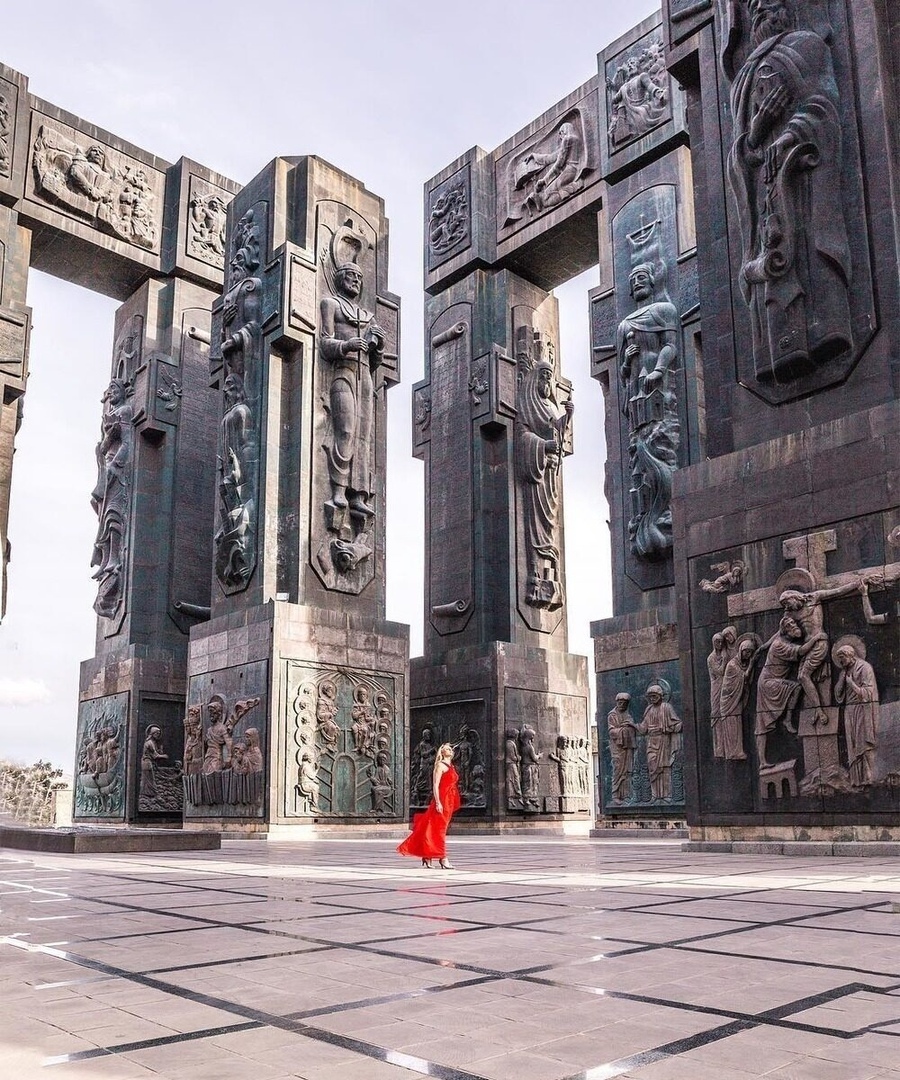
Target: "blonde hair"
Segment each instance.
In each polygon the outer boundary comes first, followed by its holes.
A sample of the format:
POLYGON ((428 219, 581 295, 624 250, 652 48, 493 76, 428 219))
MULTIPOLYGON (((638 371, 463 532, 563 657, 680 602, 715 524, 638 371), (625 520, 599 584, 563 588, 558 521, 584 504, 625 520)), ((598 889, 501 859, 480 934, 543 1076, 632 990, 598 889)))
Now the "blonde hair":
POLYGON ((451 743, 443 743, 438 748, 435 759, 434 771, 442 763, 446 753, 448 750, 451 760, 454 754, 454 749, 451 743))

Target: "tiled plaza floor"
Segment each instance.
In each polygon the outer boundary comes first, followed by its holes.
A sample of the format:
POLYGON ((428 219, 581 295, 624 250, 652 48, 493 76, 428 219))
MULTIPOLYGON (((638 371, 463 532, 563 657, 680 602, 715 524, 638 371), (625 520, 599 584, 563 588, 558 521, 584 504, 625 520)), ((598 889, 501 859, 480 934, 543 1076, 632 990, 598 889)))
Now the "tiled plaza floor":
POLYGON ((218 853, 69 856, 0 852, 0 1045, 0 1078, 210 1080, 398 1080, 423 1076, 452 1080, 749 1080, 900 1080, 900 913, 900 861, 888 858, 802 858, 684 853, 677 842, 459 840, 450 843, 457 871, 428 871, 397 857, 389 841, 226 842, 218 853))

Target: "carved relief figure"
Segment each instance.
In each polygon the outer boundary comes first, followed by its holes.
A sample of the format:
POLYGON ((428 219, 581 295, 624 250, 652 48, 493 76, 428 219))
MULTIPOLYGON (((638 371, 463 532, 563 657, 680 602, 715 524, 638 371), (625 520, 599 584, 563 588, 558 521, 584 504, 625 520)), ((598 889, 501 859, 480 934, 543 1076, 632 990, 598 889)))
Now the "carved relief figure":
MULTIPOLYGON (((261 697, 237 699, 229 712, 225 697, 217 693, 211 696, 206 705, 207 725, 203 735, 205 748, 199 774, 192 769, 184 771, 184 790, 186 800, 196 806, 243 805, 257 805, 262 797, 263 759, 257 728, 248 728, 241 737, 235 737, 235 731, 245 716, 260 704, 261 697)), ((189 712, 189 721, 194 725, 193 708, 189 712)))
POLYGON ((420 430, 423 433, 430 428, 432 407, 432 403, 430 390, 428 388, 417 391, 415 401, 415 424, 420 430))
POLYGON ((350 516, 364 521, 375 514, 371 501, 374 495, 373 463, 374 449, 374 392, 373 373, 382 362, 385 342, 384 333, 375 322, 373 314, 356 303, 362 289, 363 273, 355 261, 338 265, 334 275, 334 294, 321 300, 319 346, 321 357, 333 366, 329 397, 333 436, 325 448, 332 491, 331 508, 339 510, 349 508, 350 516))
POLYGON ((227 215, 227 200, 220 194, 214 191, 193 191, 189 203, 190 215, 188 219, 188 249, 191 254, 213 265, 223 267, 225 262, 225 239, 227 215))
POLYGON ((720 725, 722 682, 728 660, 724 639, 722 633, 714 633, 712 641, 713 649, 707 658, 707 663, 710 685, 710 723, 711 727, 714 757, 720 758, 725 757, 722 738, 723 730, 720 725))
MULTIPOLYGON (((853 348, 849 296, 851 261, 842 193, 843 156, 839 93, 830 46, 817 32, 797 27, 785 0, 742 0, 749 25, 749 55, 733 79, 731 95, 735 137, 727 163, 739 216, 743 249, 740 286, 751 316, 756 376, 763 381, 788 382, 853 348)), ((732 51, 725 49, 725 72, 730 75, 732 51)))
POLYGON ((435 254, 441 254, 462 241, 468 236, 469 226, 468 187, 465 177, 459 177, 437 196, 431 208, 428 231, 431 251, 435 254))
POLYGON ((503 226, 509 226, 526 216, 533 217, 564 202, 581 191, 584 186, 584 178, 593 168, 588 158, 584 134, 584 122, 580 110, 576 109, 566 115, 555 130, 540 138, 512 161, 508 171, 509 210, 503 226))
POLYGON ((640 734, 646 735, 646 752, 652 797, 654 801, 669 801, 672 797, 672 770, 682 745, 682 722, 669 702, 664 700, 665 694, 661 685, 653 684, 646 691, 647 706, 638 729, 640 734))
POLYGON ((474 770, 482 764, 482 758, 480 742, 477 730, 467 723, 463 722, 459 729, 458 740, 455 750, 459 779, 459 785, 460 791, 463 796, 463 802, 471 804, 468 797, 472 795, 474 770))
POLYGON ((205 752, 201 771, 203 775, 222 771, 229 760, 232 746, 233 723, 225 714, 226 708, 224 699, 219 695, 214 695, 207 704, 208 725, 205 735, 205 752))
POLYGON ((355 747, 358 754, 369 756, 374 756, 374 742, 376 727, 375 717, 373 708, 369 701, 369 692, 366 686, 358 686, 354 693, 354 704, 351 710, 352 729, 355 747))
POLYGON ((255 415, 261 363, 260 278, 252 276, 260 265, 259 228, 252 209, 241 218, 234 232, 230 270, 230 285, 224 297, 222 354, 225 374, 223 385, 224 411, 221 424, 217 467, 219 475, 218 526, 215 534, 216 572, 220 584, 228 591, 239 591, 247 586, 256 564, 257 500, 259 457, 257 421, 255 415))
POLYGON ((879 706, 879 695, 874 669, 865 658, 865 647, 860 639, 848 637, 838 640, 833 651, 833 657, 839 673, 835 687, 835 700, 844 706, 844 725, 849 763, 849 778, 852 788, 863 788, 872 785, 879 706))
POLYGON ((783 717, 785 729, 794 734, 798 731, 790 716, 803 689, 797 677, 797 665, 816 647, 827 641, 823 634, 805 640, 804 629, 792 615, 785 614, 780 621, 779 631, 761 647, 768 652, 757 682, 757 706, 754 732, 760 769, 770 768, 771 764, 767 758, 767 735, 783 717))
POLYGON ((812 576, 807 571, 795 570, 784 573, 776 585, 791 581, 803 588, 786 588, 779 591, 779 602, 783 610, 792 616, 801 629, 803 639, 811 647, 803 652, 796 677, 804 692, 804 708, 814 709, 816 723, 828 723, 824 707, 830 705, 830 672, 828 664, 829 644, 824 629, 823 601, 859 592, 868 600, 866 580, 862 579, 828 589, 814 589, 812 576))
POLYGON ((140 764, 140 773, 139 794, 142 801, 155 799, 157 795, 156 768, 158 762, 168 760, 168 756, 164 751, 161 728, 152 724, 146 729, 140 764))
POLYGON ((680 434, 676 396, 671 377, 678 360, 679 316, 663 285, 664 266, 642 261, 632 269, 629 279, 630 293, 638 308, 620 323, 617 333, 617 350, 624 401, 623 410, 628 420, 632 511, 628 527, 632 548, 636 555, 651 560, 665 558, 672 546, 671 496, 673 472, 677 466, 680 434))
POLYGON ((608 713, 607 720, 610 752, 613 772, 611 784, 612 797, 615 802, 626 802, 630 797, 635 763, 634 759, 638 729, 629 709, 631 696, 628 692, 621 692, 616 695, 615 708, 608 713))
POLYGON ((218 457, 220 522, 215 537, 217 556, 216 565, 219 579, 230 586, 247 582, 252 569, 255 537, 255 498, 257 458, 256 438, 252 412, 246 401, 243 378, 235 372, 225 378, 223 389, 225 408, 220 431, 220 453, 218 457))
POLYGON ((318 795, 318 773, 310 752, 303 751, 300 759, 298 781, 296 788, 302 802, 301 810, 307 812, 313 812, 317 809, 318 795))
POLYGON ((103 396, 103 415, 101 425, 101 438, 96 449, 98 479, 91 496, 91 504, 99 519, 99 523, 91 563, 96 569, 93 578, 98 581, 98 593, 93 606, 96 613, 103 617, 113 617, 124 597, 126 572, 127 542, 133 466, 133 409, 130 399, 133 389, 131 383, 119 378, 113 378, 103 396))
POLYGON ((43 123, 33 146, 33 165, 37 179, 37 191, 43 197, 91 219, 93 224, 119 238, 145 248, 154 248, 158 232, 155 218, 155 198, 145 171, 138 164, 128 163, 118 167, 110 162, 108 152, 96 142, 85 149, 56 129, 43 123))
POLYGON ((382 751, 376 754, 375 763, 369 766, 369 774, 371 786, 372 804, 372 812, 377 813, 393 813, 393 796, 394 788, 392 774, 389 762, 389 756, 386 752, 382 751))
POLYGON ((431 728, 426 726, 422 730, 419 742, 413 750, 410 759, 410 794, 411 804, 419 806, 426 805, 430 797, 431 785, 431 776, 437 749, 434 743, 434 736, 431 728))
POLYGON ((536 748, 534 744, 536 733, 535 729, 529 725, 525 724, 520 728, 519 735, 522 777, 522 791, 525 810, 536 811, 541 809, 539 772, 539 762, 543 756, 536 748))
POLYGON ((507 805, 508 809, 523 809, 522 777, 521 772, 522 765, 518 739, 518 732, 515 727, 507 727, 505 733, 505 782, 507 805))
POLYGON ((662 41, 655 40, 639 54, 629 56, 617 69, 612 79, 606 81, 610 99, 610 123, 607 134, 614 149, 649 132, 665 118, 668 106, 668 78, 665 66, 662 41))
POLYGON ((184 754, 183 771, 185 775, 199 775, 202 771, 203 751, 201 705, 191 705, 188 709, 184 722, 184 754))
MULTIPOLYGON (((251 727, 246 730, 244 737, 244 758, 247 772, 261 772, 264 764, 260 744, 258 728, 251 727)), ((260 699, 254 699, 250 701, 237 704, 252 708, 258 703, 260 699)), ((239 720, 242 713, 236 716, 239 720)), ((237 715, 237 705, 234 711, 237 715)))
POLYGON ((555 761, 557 765, 559 788, 562 796, 573 796, 580 793, 579 769, 578 754, 576 741, 560 733, 557 737, 555 752, 548 754, 548 758, 555 761))
POLYGON ((338 710, 336 699, 337 690, 335 684, 329 680, 324 680, 319 684, 316 711, 317 730, 326 749, 333 752, 337 750, 340 733, 340 729, 335 720, 338 710))
POLYGON ((561 203, 582 189, 584 183, 581 179, 584 160, 584 146, 581 136, 574 123, 564 122, 559 128, 557 146, 549 153, 534 152, 526 156, 520 164, 517 176, 517 189, 529 183, 530 190, 524 202, 526 209, 538 212, 561 203))
POLYGON ((11 169, 11 154, 10 145, 11 125, 10 108, 8 100, 5 95, 0 94, 0 176, 9 177, 11 169))
POLYGON ((722 594, 737 586, 743 579, 746 567, 742 561, 739 560, 733 563, 725 562, 712 564, 710 569, 718 575, 714 580, 702 579, 699 583, 701 589, 706 592, 717 594, 722 594))
POLYGON ((748 635, 740 639, 736 655, 727 661, 720 684, 720 711, 716 729, 719 733, 717 744, 714 736, 714 756, 730 760, 746 760, 743 742, 742 720, 743 710, 748 698, 754 661, 757 652, 758 640, 755 635, 748 635))
POLYGON ((122 774, 120 736, 123 726, 106 715, 101 715, 84 733, 78 757, 78 772, 75 797, 77 809, 82 816, 109 816, 120 812, 124 804, 124 786, 122 774))
POLYGON ((563 606, 564 597, 560 563, 559 533, 561 505, 560 471, 566 436, 574 407, 570 397, 561 407, 556 399, 556 380, 553 363, 544 358, 540 334, 535 332, 530 347, 517 349, 519 368, 518 413, 515 429, 517 474, 520 484, 527 570, 526 602, 533 606, 553 610, 563 606))
POLYGON ((487 358, 482 357, 473 362, 468 385, 473 405, 477 406, 481 404, 483 398, 489 392, 490 386, 488 375, 488 365, 487 358))
POLYGON ((579 737, 577 744, 577 769, 578 791, 585 796, 589 796, 591 787, 590 777, 591 769, 591 752, 587 738, 579 737))

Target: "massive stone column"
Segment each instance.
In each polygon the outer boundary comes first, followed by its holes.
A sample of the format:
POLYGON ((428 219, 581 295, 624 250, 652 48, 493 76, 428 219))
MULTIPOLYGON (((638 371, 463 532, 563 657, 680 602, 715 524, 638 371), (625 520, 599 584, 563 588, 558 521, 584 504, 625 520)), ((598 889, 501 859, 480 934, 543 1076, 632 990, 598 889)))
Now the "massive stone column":
POLYGON ((213 513, 216 401, 208 385, 208 350, 210 311, 215 295, 209 289, 175 278, 149 281, 117 312, 110 381, 103 395, 97 447, 97 479, 90 498, 97 516, 97 532, 90 560, 98 587, 93 607, 98 616, 96 655, 81 666, 74 816, 83 820, 151 821, 164 816, 178 819, 182 808, 181 771, 188 634, 193 625, 209 616, 210 592, 207 538, 213 513))
MULTIPOLYGON (((30 310, 25 304, 28 266, 30 250, 30 232, 19 225, 17 215, 4 207, 0 207, 0 619, 6 610, 7 570, 12 548, 9 536, 9 509, 15 437, 22 421, 24 396, 28 374, 28 350, 30 326, 30 310)), ((0 155, 0 172, 5 160, 0 155)))
POLYGON ((27 382, 30 312, 26 305, 27 275, 31 257, 31 233, 17 212, 6 207, 15 203, 23 181, 25 166, 24 142, 28 117, 27 102, 27 78, 0 63, 0 200, 3 204, 0 208, 0 620, 5 613, 7 598, 7 568, 12 551, 9 522, 9 511, 15 437, 23 418, 24 395, 27 382))
POLYGON ((415 452, 426 466, 426 576, 425 655, 411 663, 410 801, 413 808, 428 803, 434 751, 442 741, 455 744, 465 819, 483 825, 586 821, 590 798, 585 659, 567 652, 563 506, 563 459, 572 452, 573 409, 571 386, 560 371, 557 309, 554 297, 511 271, 478 269, 428 300, 426 311, 426 379, 415 388, 415 452))
POLYGON ((688 810, 693 837, 699 841, 896 838, 900 790, 900 700, 897 618, 900 595, 900 441, 900 283, 897 268, 899 214, 896 119, 900 88, 890 46, 898 25, 894 6, 865 0, 746 0, 689 6, 670 0, 664 6, 669 66, 686 89, 695 190, 706 412, 705 459, 690 463, 676 474, 673 495, 678 644, 682 667, 688 810))
POLYGON ((400 821, 406 813, 405 779, 408 628, 385 621, 384 569, 386 390, 398 380, 398 302, 387 290, 387 225, 382 202, 349 176, 314 157, 275 160, 237 196, 229 209, 224 293, 214 306, 210 371, 220 401, 214 484, 214 517, 207 543, 212 569, 212 618, 191 632, 184 763, 185 820, 246 831, 294 831, 316 823, 400 821))

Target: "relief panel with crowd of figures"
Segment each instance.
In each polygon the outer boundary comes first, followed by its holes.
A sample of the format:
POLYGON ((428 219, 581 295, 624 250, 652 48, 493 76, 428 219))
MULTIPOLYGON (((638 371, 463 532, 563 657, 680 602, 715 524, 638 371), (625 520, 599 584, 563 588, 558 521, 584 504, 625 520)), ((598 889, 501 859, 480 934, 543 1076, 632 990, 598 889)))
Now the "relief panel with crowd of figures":
POLYGON ((696 735, 702 809, 706 812, 887 811, 900 805, 900 646, 900 512, 856 518, 807 534, 775 537, 691 560, 696 735))
POLYGON ((483 811, 486 807, 491 778, 491 754, 488 739, 484 700, 479 698, 412 707, 410 711, 410 739, 409 776, 410 808, 417 809, 426 807, 432 797, 432 772, 438 747, 445 742, 454 746, 453 765, 458 774, 462 811, 483 811))
POLYGON ((185 818, 262 818, 265 812, 264 798, 268 741, 268 714, 267 661, 253 663, 191 677, 187 711, 184 723, 183 777, 185 818))
POLYGON ((397 723, 398 686, 392 676, 346 669, 328 668, 291 661, 287 665, 288 729, 285 782, 285 807, 287 815, 344 818, 393 818, 403 814, 402 750, 402 724, 397 723))

